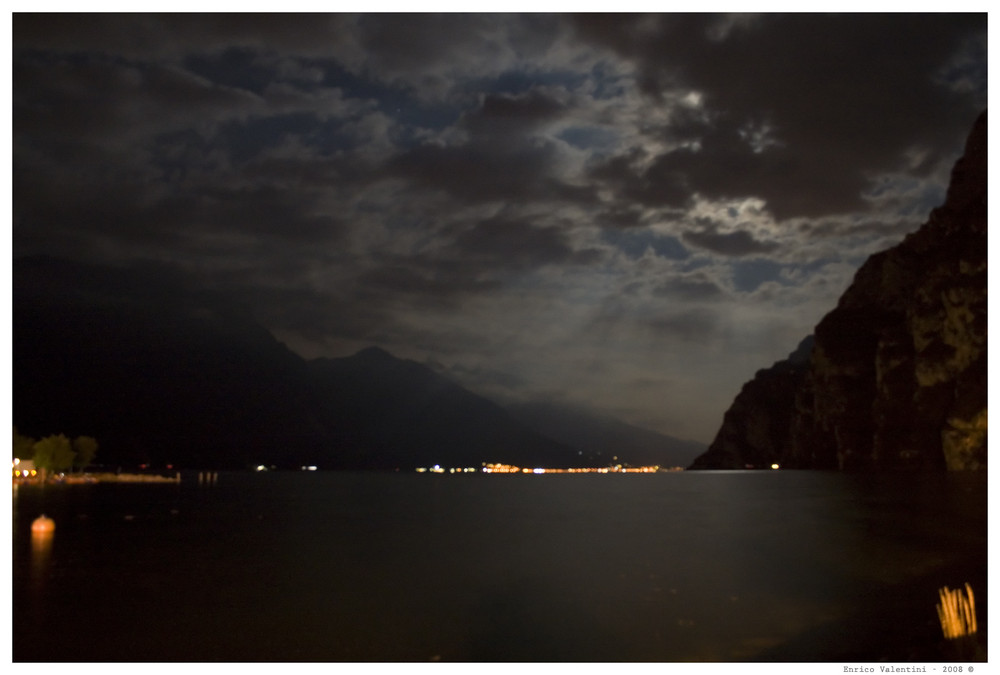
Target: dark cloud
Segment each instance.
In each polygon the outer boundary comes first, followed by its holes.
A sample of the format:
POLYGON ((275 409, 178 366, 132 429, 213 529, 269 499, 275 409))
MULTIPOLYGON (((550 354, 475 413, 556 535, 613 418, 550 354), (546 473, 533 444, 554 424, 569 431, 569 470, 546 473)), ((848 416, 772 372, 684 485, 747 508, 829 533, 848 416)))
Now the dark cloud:
POLYGON ((638 259, 645 255, 647 251, 651 251, 656 255, 669 259, 682 260, 689 258, 691 253, 677 238, 670 236, 662 236, 644 229, 640 230, 628 230, 624 231, 609 229, 602 232, 602 239, 614 246, 631 259, 638 259))
POLYGON ((330 213, 324 213, 315 193, 290 192, 271 185, 257 185, 239 189, 204 189, 172 202, 168 201, 161 202, 159 209, 162 213, 159 217, 166 224, 174 224, 179 229, 191 229, 203 234, 237 232, 249 238, 261 237, 270 240, 271 244, 287 241, 305 240, 314 243, 336 241, 344 235, 347 226, 341 219, 330 213))
POLYGON ((574 253, 564 234, 553 228, 537 227, 520 220, 508 221, 501 219, 491 219, 479 223, 458 235, 454 244, 461 257, 487 261, 487 266, 498 263, 506 267, 536 266, 545 264, 567 262, 573 257, 574 253))
POLYGON ((100 14, 16 13, 13 18, 16 49, 50 50, 62 53, 94 52, 124 55, 133 58, 143 57, 172 58, 195 51, 202 52, 219 51, 236 47, 301 54, 328 53, 331 42, 347 37, 356 18, 349 15, 296 13, 280 15, 247 13, 147 14, 100 14))
POLYGON ((701 341, 712 342, 723 325, 716 313, 702 308, 694 308, 686 310, 671 312, 667 312, 660 316, 646 318, 643 322, 645 326, 655 334, 665 339, 669 338, 678 339, 685 342, 694 342, 701 341))
POLYGON ((484 97, 480 108, 465 116, 462 121, 465 127, 475 136, 502 137, 514 134, 528 134, 540 125, 557 119, 566 113, 566 105, 554 97, 536 89, 519 95, 499 94, 489 94, 484 97))
MULTIPOLYGON (((648 171, 633 178, 649 184, 630 194, 652 201, 658 184, 671 196, 684 184, 692 191, 715 197, 762 197, 778 219, 846 211, 860 206, 858 195, 871 173, 898 168, 902 154, 915 143, 927 147, 929 164, 952 156, 984 101, 985 80, 948 94, 937 78, 942 68, 967 49, 966 41, 986 34, 981 15, 779 15, 762 16, 728 31, 719 31, 720 17, 712 15, 629 16, 625 17, 583 16, 575 21, 582 35, 607 45, 638 66, 641 85, 648 95, 658 98, 676 91, 697 91, 708 115, 702 124, 688 124, 685 133, 700 142, 701 150, 667 153, 648 171), (761 149, 739 133, 767 128, 776 145, 761 149)), ((668 127, 663 134, 675 139, 679 129, 668 127)))
MULTIPOLYGON (((875 237, 889 239, 895 238, 900 239, 907 233, 913 231, 920 222, 910 219, 900 219, 893 221, 887 221, 871 219, 852 219, 826 219, 814 221, 804 221, 798 225, 799 231, 808 236, 820 239, 856 237, 870 238, 875 237)), ((924 211, 921 219, 926 219, 926 214, 930 212, 929 208, 924 211)))
POLYGON ((690 205, 693 196, 687 175, 682 171, 673 171, 664 162, 657 166, 653 172, 636 170, 635 165, 642 155, 642 150, 633 147, 628 153, 595 161, 589 169, 588 178, 616 192, 623 203, 630 204, 638 203, 649 206, 671 207, 680 208, 690 205))
POLYGON ((477 51, 483 56, 502 57, 506 47, 499 39, 497 23, 489 15, 463 15, 442 13, 438 14, 375 14, 362 17, 358 23, 362 47, 372 56, 371 60, 376 68, 394 73, 425 72, 436 66, 447 66, 468 54, 470 45, 477 45, 477 51))
POLYGON ((595 199, 593 191, 585 186, 568 184, 561 176, 561 156, 559 146, 549 138, 534 135, 539 126, 557 119, 565 113, 565 104, 544 92, 533 90, 521 95, 492 94, 484 96, 480 104, 462 117, 456 127, 469 133, 468 140, 449 144, 427 143, 410 148, 394 156, 384 168, 385 175, 404 179, 417 187, 441 190, 456 198, 471 201, 522 202, 540 200, 566 200, 586 203, 595 199))
POLYGON ((27 56, 15 60, 13 72, 15 142, 30 137, 32 143, 60 143, 81 145, 86 152, 100 151, 102 145, 113 147, 134 142, 148 134, 179 128, 207 125, 224 119, 243 118, 261 102, 252 93, 218 85, 170 65, 156 64, 128 64, 103 56, 82 56, 66 59, 27 56))
POLYGON ((18 227, 14 233, 15 246, 31 250, 43 246, 46 239, 58 241, 78 254, 97 251, 113 240, 118 254, 126 254, 126 247, 132 245, 134 254, 149 255, 149 247, 162 247, 191 255, 227 248, 234 256, 245 252, 245 246, 258 247, 268 257, 280 255, 283 250, 268 248, 278 242, 328 244, 342 240, 351 227, 324 202, 326 195, 307 183, 290 188, 279 183, 258 181, 236 185, 227 174, 216 173, 194 178, 185 175, 154 185, 122 169, 112 184, 104 177, 73 173, 59 182, 58 199, 52 199, 52 179, 59 174, 49 166, 20 166, 14 174, 13 186, 18 196, 18 227))
POLYGON ((565 28, 559 17, 542 15, 425 13, 421 14, 370 14, 357 19, 354 39, 364 54, 363 70, 380 79, 411 90, 420 98, 468 96, 471 92, 467 84, 469 80, 479 84, 544 58, 565 28))
POLYGON ((747 230, 738 230, 734 232, 720 233, 707 230, 694 231, 690 230, 682 233, 682 239, 688 243, 724 256, 743 256, 766 253, 774 251, 779 247, 777 243, 757 241, 747 230))
POLYGON ((593 199, 591 191, 569 185, 553 174, 557 160, 557 149, 550 141, 532 145, 502 148, 472 144, 452 147, 426 145, 411 149, 393 158, 385 167, 385 175, 405 179, 410 183, 424 189, 440 190, 457 199, 476 202, 520 202, 549 199, 593 199))
POLYGON ((733 285, 737 291, 747 293, 754 292, 764 284, 768 282, 779 283, 783 282, 782 271, 784 266, 780 263, 764 259, 741 260, 732 267, 733 285))
POLYGON ((609 229, 628 228, 634 228, 642 224, 643 212, 641 208, 631 205, 621 204, 600 210, 598 213, 597 219, 601 226, 609 229))
POLYGON ((361 274, 358 279, 363 288, 360 293, 372 299, 384 301, 389 298, 408 297, 422 305, 430 303, 438 307, 450 307, 454 301, 471 293, 494 290, 500 287, 500 281, 469 275, 465 266, 443 263, 428 265, 415 264, 410 260, 406 263, 381 265, 361 274))
POLYGON ((825 213, 842 213, 864 207, 862 192, 869 181, 864 173, 843 165, 833 171, 827 161, 835 160, 836 152, 817 144, 806 146, 782 140, 780 145, 757 152, 745 138, 743 125, 720 120, 702 137, 697 150, 686 149, 660 155, 639 179, 647 186, 644 191, 635 193, 637 197, 656 194, 656 186, 662 186, 711 199, 727 200, 754 197, 762 198, 777 219, 793 216, 813 216, 825 213))
MULTIPOLYGON (((279 155, 277 156, 258 156, 244 165, 241 172, 243 177, 255 184, 278 186, 287 190, 331 190, 331 186, 354 186, 365 179, 365 172, 359 169, 356 162, 351 162, 342 157, 328 156, 309 156, 279 155)), ((182 172, 185 166, 181 165, 177 169, 182 172)))
POLYGON ((658 284, 652 290, 653 295, 662 297, 693 301, 711 301, 724 298, 726 294, 720 285, 703 272, 698 272, 689 275, 673 277, 658 284))

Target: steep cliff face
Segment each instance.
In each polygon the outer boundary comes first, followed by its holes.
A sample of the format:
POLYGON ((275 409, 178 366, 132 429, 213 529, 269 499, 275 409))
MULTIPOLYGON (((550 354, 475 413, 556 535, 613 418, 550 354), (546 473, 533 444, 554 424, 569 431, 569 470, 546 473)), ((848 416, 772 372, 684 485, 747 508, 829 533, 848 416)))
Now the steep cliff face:
POLYGON ((806 374, 814 338, 810 336, 801 342, 798 348, 788 358, 757 372, 754 378, 745 384, 724 417, 723 423, 715 439, 707 451, 696 459, 690 469, 728 469, 765 468, 792 455, 794 450, 796 416, 796 393, 806 374))
POLYGON ((945 204, 931 212, 928 222, 898 245, 868 258, 835 308, 815 327, 813 347, 805 365, 786 360, 758 373, 734 401, 714 442, 691 468, 740 468, 778 463, 787 468, 922 469, 976 470, 986 468, 987 400, 986 342, 987 332, 987 171, 986 112, 975 123, 963 156, 954 167, 945 204))

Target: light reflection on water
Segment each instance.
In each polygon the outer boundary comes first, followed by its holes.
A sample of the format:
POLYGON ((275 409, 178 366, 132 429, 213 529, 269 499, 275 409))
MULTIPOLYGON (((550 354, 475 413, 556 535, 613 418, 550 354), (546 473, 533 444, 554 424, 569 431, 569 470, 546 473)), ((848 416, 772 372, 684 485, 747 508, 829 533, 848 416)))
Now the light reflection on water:
POLYGON ((934 606, 939 585, 969 582, 986 598, 986 477, 862 477, 792 472, 526 476, 307 473, 222 474, 217 484, 63 486, 20 490, 14 516, 14 660, 317 661, 620 661, 909 659, 915 649, 933 650, 940 636, 934 606), (59 545, 31 546, 19 535, 42 510, 58 523, 59 545), (52 652, 33 647, 40 635, 54 631, 70 635, 52 652), (18 582, 31 576, 31 593, 18 582))
POLYGON ((52 546, 54 538, 54 532, 49 531, 45 532, 31 532, 31 556, 32 562, 31 567, 32 573, 31 578, 33 586, 41 586, 44 582, 48 574, 51 558, 52 546))

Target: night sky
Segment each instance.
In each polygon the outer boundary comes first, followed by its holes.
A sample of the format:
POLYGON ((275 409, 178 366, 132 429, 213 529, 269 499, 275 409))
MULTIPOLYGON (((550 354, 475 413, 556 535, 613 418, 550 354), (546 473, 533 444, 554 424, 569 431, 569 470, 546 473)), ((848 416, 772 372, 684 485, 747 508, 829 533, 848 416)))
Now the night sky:
POLYGON ((494 400, 551 399, 585 405, 666 434, 709 442, 741 385, 759 369, 787 356, 836 302, 867 255, 897 243, 943 201, 949 173, 977 114, 986 107, 986 15, 454 15, 17 15, 12 18, 12 255, 44 254, 96 263, 169 267, 244 304, 282 341, 304 357, 348 355, 371 344, 427 364, 494 400))

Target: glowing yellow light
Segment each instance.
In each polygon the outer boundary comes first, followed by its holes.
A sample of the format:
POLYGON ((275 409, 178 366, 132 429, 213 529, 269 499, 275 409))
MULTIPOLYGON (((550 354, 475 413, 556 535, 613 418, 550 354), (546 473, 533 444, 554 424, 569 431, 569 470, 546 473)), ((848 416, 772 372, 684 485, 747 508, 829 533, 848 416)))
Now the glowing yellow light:
POLYGON ((776 470, 780 468, 779 465, 780 464, 774 463, 771 464, 771 469, 776 470))

